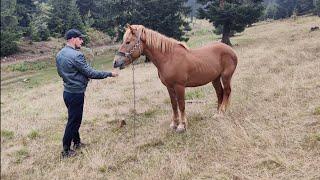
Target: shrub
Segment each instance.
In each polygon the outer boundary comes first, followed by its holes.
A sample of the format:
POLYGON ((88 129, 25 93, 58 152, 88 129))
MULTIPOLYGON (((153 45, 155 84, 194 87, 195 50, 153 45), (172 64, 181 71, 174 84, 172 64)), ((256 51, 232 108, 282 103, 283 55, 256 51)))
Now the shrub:
POLYGON ((92 28, 90 28, 87 30, 87 34, 89 39, 88 41, 89 41, 88 45, 91 46, 99 46, 103 45, 110 44, 112 41, 110 37, 102 32, 92 28))
POLYGON ((13 32, 12 32, 8 30, 1 30, 1 57, 13 54, 17 52, 18 50, 17 42, 20 36, 20 34, 13 32))

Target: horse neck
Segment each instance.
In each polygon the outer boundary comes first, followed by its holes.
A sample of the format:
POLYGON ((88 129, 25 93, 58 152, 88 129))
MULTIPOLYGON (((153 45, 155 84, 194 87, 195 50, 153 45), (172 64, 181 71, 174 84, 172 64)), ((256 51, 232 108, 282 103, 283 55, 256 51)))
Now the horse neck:
POLYGON ((161 69, 161 65, 165 63, 165 62, 169 60, 168 56, 169 56, 170 53, 162 53, 161 50, 155 49, 149 47, 145 44, 143 53, 147 56, 154 65, 159 69, 161 69))

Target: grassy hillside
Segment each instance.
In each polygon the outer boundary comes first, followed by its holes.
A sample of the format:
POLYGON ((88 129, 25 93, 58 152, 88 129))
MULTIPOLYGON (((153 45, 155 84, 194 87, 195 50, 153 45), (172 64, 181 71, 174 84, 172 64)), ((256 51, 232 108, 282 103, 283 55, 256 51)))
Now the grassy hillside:
MULTIPOLYGON (((320 64, 320 31, 309 32, 310 27, 320 24, 320 17, 301 17, 296 20, 276 21, 269 23, 260 23, 231 39, 239 58, 239 63, 232 82, 233 89, 230 109, 224 117, 215 116, 216 110, 216 96, 211 84, 196 88, 188 88, 186 97, 191 103, 186 103, 186 111, 189 124, 189 128, 186 133, 176 134, 169 129, 171 114, 171 105, 166 89, 157 77, 157 69, 151 64, 141 64, 136 67, 136 78, 137 120, 135 128, 135 138, 132 114, 133 103, 132 74, 131 68, 123 69, 118 78, 91 81, 87 90, 83 123, 80 131, 83 141, 90 144, 78 157, 65 160, 60 160, 61 142, 67 115, 62 96, 62 83, 52 68, 51 72, 42 70, 36 85, 30 85, 33 81, 21 80, 1 86, 1 179, 320 179, 320 78, 319 74, 320 64), (125 128, 119 129, 116 124, 122 119, 127 121, 125 128)), ((188 42, 191 47, 198 47, 217 38, 210 33, 212 27, 202 21, 198 21, 193 32, 194 36, 188 42)), ((107 65, 99 68, 110 69, 107 65)), ((106 60, 112 60, 112 54, 106 60)))

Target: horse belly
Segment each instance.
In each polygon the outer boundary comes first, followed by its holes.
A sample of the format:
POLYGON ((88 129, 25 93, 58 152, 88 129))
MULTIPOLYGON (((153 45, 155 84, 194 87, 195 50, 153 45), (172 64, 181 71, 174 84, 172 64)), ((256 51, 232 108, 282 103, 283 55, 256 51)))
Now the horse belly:
POLYGON ((219 73, 215 72, 210 72, 212 73, 192 73, 189 77, 186 83, 187 88, 188 87, 192 87, 201 86, 207 84, 211 82, 217 78, 219 77, 219 73))

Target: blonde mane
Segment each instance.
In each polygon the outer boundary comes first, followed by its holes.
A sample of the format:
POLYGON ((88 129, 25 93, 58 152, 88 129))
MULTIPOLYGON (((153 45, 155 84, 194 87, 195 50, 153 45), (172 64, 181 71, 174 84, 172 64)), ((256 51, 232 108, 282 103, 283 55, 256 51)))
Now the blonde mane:
MULTIPOLYGON (((181 42, 178 41, 172 38, 170 38, 157 32, 147 28, 141 25, 132 25, 133 28, 137 28, 138 32, 144 32, 147 46, 151 48, 152 49, 157 49, 161 51, 162 53, 171 52, 172 52, 173 48, 175 44, 181 45, 183 47, 187 50, 189 50, 189 49, 185 43, 181 42)), ((128 35, 129 32, 130 34, 130 29, 128 28, 124 36, 124 40, 128 35)))

